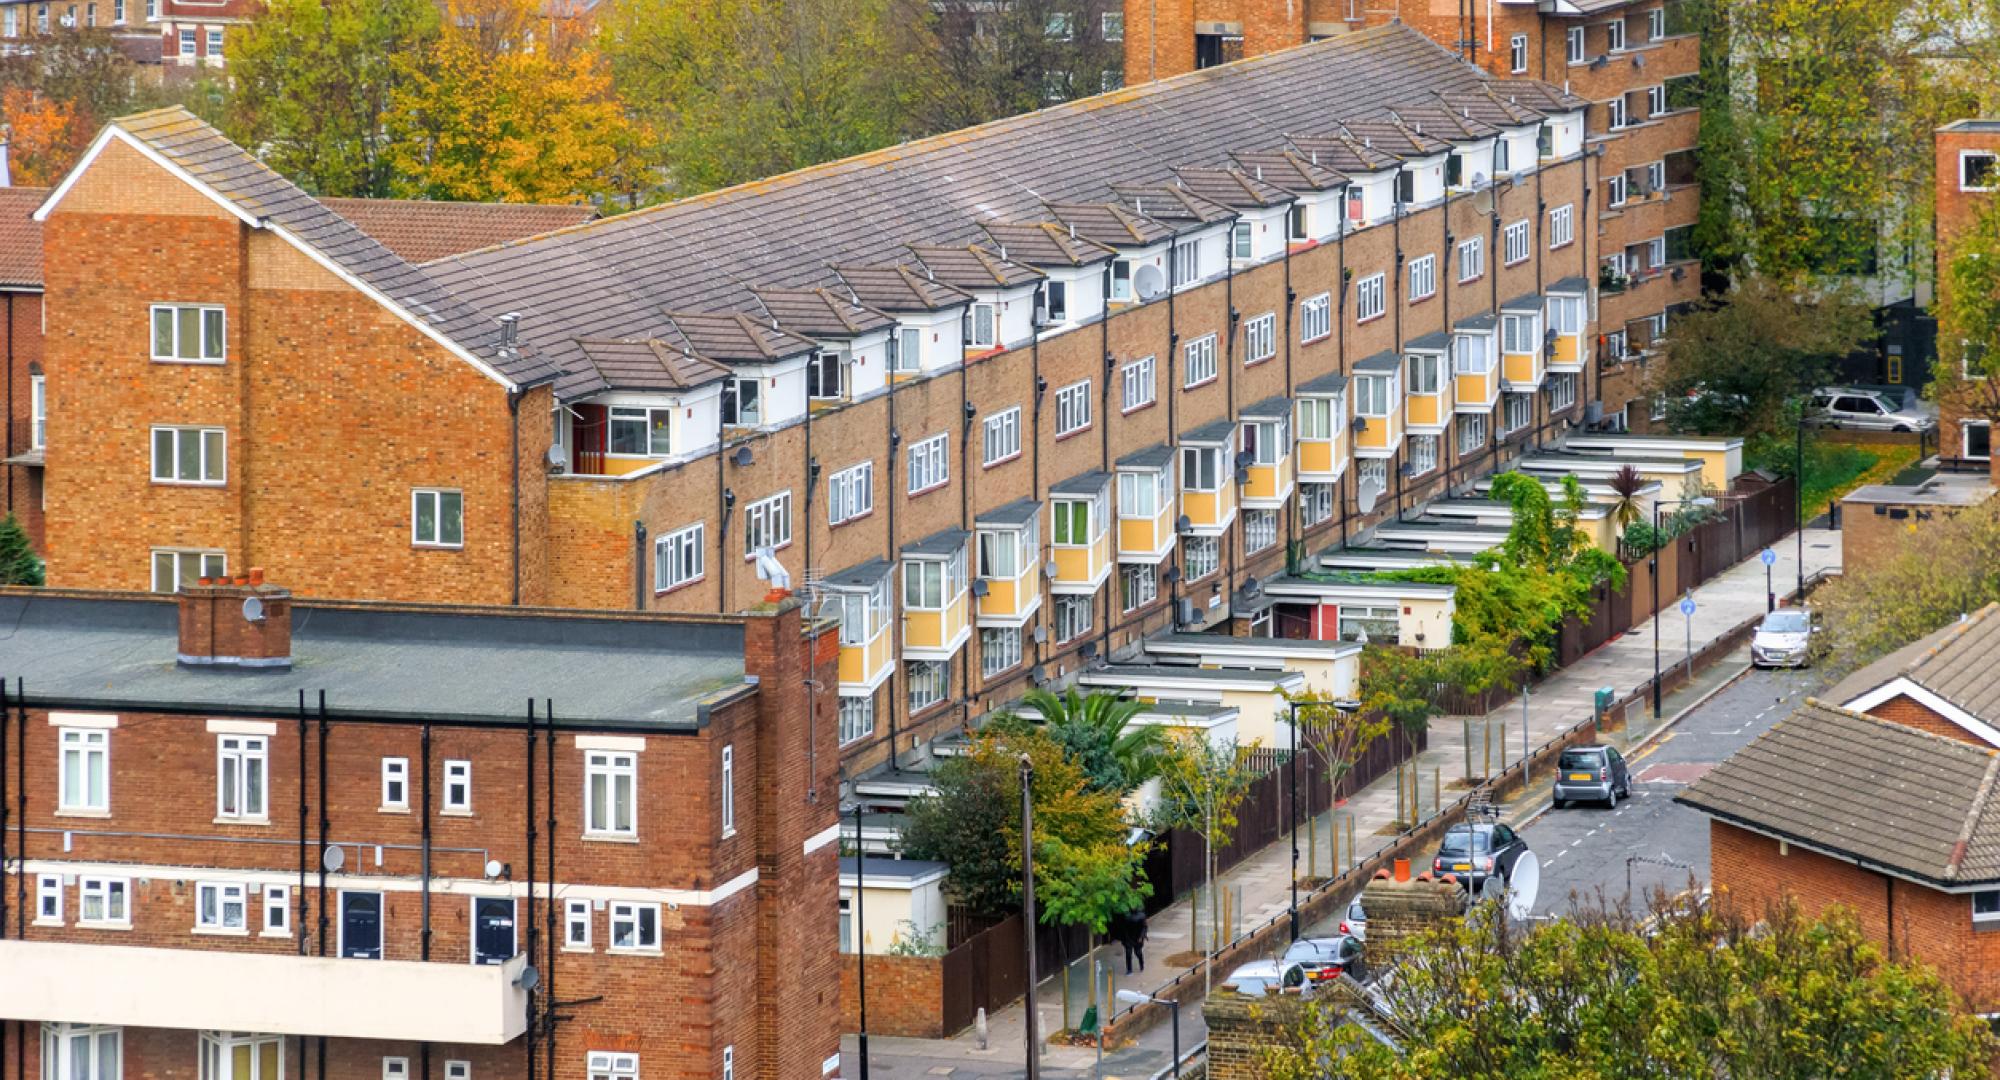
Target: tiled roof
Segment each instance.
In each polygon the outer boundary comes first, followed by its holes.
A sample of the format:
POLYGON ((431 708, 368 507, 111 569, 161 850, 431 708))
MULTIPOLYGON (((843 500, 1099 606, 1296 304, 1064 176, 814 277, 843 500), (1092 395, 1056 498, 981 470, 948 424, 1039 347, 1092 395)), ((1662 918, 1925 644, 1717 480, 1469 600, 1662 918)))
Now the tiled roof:
POLYGON ((1685 790, 1675 800, 1727 821, 1939 885, 1960 885, 2000 879, 2000 811, 1993 806, 2000 752, 1811 701, 1685 790))
POLYGON ((686 390, 730 376, 729 368, 655 340, 638 341, 586 338, 575 343, 585 362, 564 373, 555 386, 560 397, 568 398, 610 390, 686 390))
POLYGON ((794 333, 817 339, 848 339, 894 326, 894 320, 886 314, 860 303, 848 290, 823 288, 803 289, 767 288, 756 290, 754 296, 765 312, 783 328, 794 333))
POLYGON ((927 270, 939 280, 959 289, 970 291, 1017 287, 1039 282, 1046 276, 1031 267, 1001 256, 997 250, 987 245, 969 244, 956 246, 913 245, 911 250, 927 270))
POLYGON ((1396 154, 1374 144, 1371 138, 1353 134, 1346 130, 1337 130, 1323 135, 1294 135, 1288 140, 1294 149, 1316 165, 1350 175, 1375 172, 1396 168, 1402 159, 1396 154))
MULTIPOLYGON (((1046 202, 1101 199, 1107 183, 1168 184, 1179 167, 1226 167, 1235 153, 1286 146, 1286 136, 1334 132, 1338 119, 1443 92, 1481 87, 1490 78, 1406 25, 1390 25, 1066 104, 615 217, 545 237, 462 255, 425 268, 483 309, 523 312, 522 336, 554 348, 579 336, 660 337, 658 311, 754 310, 752 288, 831 285, 829 265, 892 265, 911 244, 956 245, 981 241, 984 224, 1035 220, 1046 202)), ((1036 262, 1008 242, 1008 257, 1036 262)))
POLYGON ((2000 604, 1989 604, 1963 619, 1950 624, 1854 672, 1827 693, 1829 700, 1849 702, 1898 678, 1905 678, 1974 716, 2000 727, 2000 632, 2000 604))
POLYGON ((42 254, 42 225, 31 217, 50 192, 46 188, 8 187, 0 189, 0 288, 39 288, 43 283, 42 254))
POLYGON ((741 313, 670 313, 668 317, 685 347, 701 357, 725 363, 752 363, 784 359, 814 352, 818 345, 811 339, 780 329, 768 320, 760 320, 741 313))
POLYGON ((1202 199, 1220 206, 1241 209, 1269 207, 1292 202, 1293 198, 1281 186, 1261 180, 1243 168, 1233 166, 1221 168, 1189 168, 1178 170, 1177 177, 1186 189, 1202 199))
POLYGON ((1499 128, 1493 124, 1471 116, 1469 108, 1453 108, 1436 99, 1409 105, 1399 105, 1390 110, 1392 114, 1409 127, 1427 136, 1434 136, 1448 141, 1490 138, 1498 133, 1499 128))
POLYGON ((1521 126, 1538 122, 1544 115, 1541 111, 1519 102, 1516 95, 1500 93, 1489 83, 1464 89, 1442 92, 1436 96, 1449 107, 1467 112, 1475 118, 1498 126, 1521 126))
POLYGON ((1048 209, 1057 220, 1071 229, 1075 235, 1109 248, 1144 246, 1164 242, 1176 235, 1176 230, 1163 222, 1155 220, 1117 203, 1051 203, 1048 209))
POLYGON ((1343 125, 1351 136, 1362 140, 1366 147, 1391 154, 1399 158, 1429 155, 1446 152, 1451 144, 1445 139, 1423 131, 1417 126, 1405 121, 1391 110, 1381 110, 1372 115, 1348 121, 1343 125))
MULTIPOLYGON (((1055 221, 997 222, 984 225, 984 231, 1009 257, 1037 267, 1078 267, 1102 262, 1114 254, 1113 248, 1085 237, 1077 225, 1055 221)), ((1127 245, 1149 242, 1137 240, 1122 240, 1127 245)), ((1170 232, 1162 230, 1159 239, 1164 239, 1170 232)), ((1113 233, 1116 224, 1104 231, 1113 233)))
POLYGON ((537 204, 501 204, 353 198, 322 198, 321 202, 410 263, 421 263, 550 232, 592 220, 597 215, 590 205, 537 204))
POLYGON ((1232 158, 1257 181, 1268 183, 1288 192, 1327 191, 1347 185, 1349 177, 1327 164, 1319 163, 1315 155, 1285 148, 1260 151, 1238 152, 1232 158))
POLYGON ((889 313, 936 311, 969 303, 970 296, 924 272, 899 263, 879 266, 841 265, 832 268, 841 283, 864 304, 889 313))
POLYGON ((1588 106, 1589 101, 1554 84, 1531 79, 1495 79, 1488 84, 1493 94, 1507 99, 1519 105, 1544 113, 1570 111, 1588 106))
MULTIPOLYGON (((553 378, 558 372, 533 345, 536 335, 525 332, 520 347, 503 347, 497 314, 517 310, 510 301, 531 299, 525 296, 496 297, 495 316, 486 315, 268 167, 182 107, 170 107, 116 119, 112 125, 178 167, 252 219, 278 227, 427 326, 516 383, 531 383, 553 378)), ((531 310, 523 322, 523 330, 537 321, 542 312, 531 310)), ((552 331, 557 320, 542 319, 552 331)))
POLYGON ((1113 190, 1127 207, 1135 213, 1169 226, 1182 226, 1184 231, 1231 220, 1237 216, 1230 208, 1197 195, 1177 179, 1177 182, 1154 185, 1114 185, 1113 190))

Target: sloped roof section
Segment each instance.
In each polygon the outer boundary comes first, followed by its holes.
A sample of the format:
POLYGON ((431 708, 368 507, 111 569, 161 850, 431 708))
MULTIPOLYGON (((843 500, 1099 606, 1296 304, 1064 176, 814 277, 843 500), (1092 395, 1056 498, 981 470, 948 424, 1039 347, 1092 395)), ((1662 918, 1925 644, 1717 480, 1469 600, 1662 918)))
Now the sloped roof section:
POLYGON ((1182 227, 1182 231, 1232 220, 1238 216, 1228 207, 1197 195, 1177 178, 1175 183, 1144 185, 1117 184, 1112 187, 1122 202, 1135 213, 1170 226, 1182 227))
POLYGON ((1265 208, 1293 202, 1293 197, 1280 187, 1260 179, 1241 168, 1232 166, 1221 168, 1185 168, 1178 171, 1177 178, 1195 196, 1217 205, 1237 209, 1265 208))
POLYGON ((1047 209, 1064 225, 1069 226, 1076 236, 1110 248, 1141 246, 1164 242, 1175 236, 1177 231, 1165 224, 1115 203, 1051 203, 1047 209))
POLYGON ((1675 800, 1727 821, 1937 885, 1953 886, 2000 880, 2000 812, 1993 806, 2000 753, 1811 700, 1685 791, 1675 800))
POLYGON ((833 268, 841 283, 863 303, 889 313, 937 311, 970 303, 970 295, 939 280, 930 273, 899 263, 884 265, 838 265, 833 268))
POLYGON ((794 333, 817 339, 849 339, 892 327, 895 321, 887 315, 861 303, 848 290, 823 288, 801 289, 764 288, 754 291, 755 298, 779 326, 794 333))
POLYGON ((774 361, 811 353, 817 350, 817 344, 812 340, 779 328, 770 321, 757 319, 740 312, 723 313, 671 313, 669 317, 688 350, 710 360, 728 363, 750 363, 774 361))
POLYGON ((931 275, 956 288, 971 291, 1018 287, 1038 283, 1046 276, 1028 266, 1004 257, 989 245, 969 244, 958 246, 913 245, 911 251, 931 275))
POLYGON ((655 340, 580 339, 576 344, 584 363, 574 365, 557 383, 558 395, 567 398, 609 390, 651 390, 684 391, 730 376, 729 368, 655 340))
POLYGON ((43 257, 42 224, 33 218, 34 211, 48 198, 49 189, 29 187, 0 187, 0 288, 37 289, 43 285, 43 257))
MULTIPOLYGON (((1115 253, 1113 248, 1084 235, 1082 227, 1068 222, 1035 221, 1031 222, 997 222, 984 225, 985 232, 1012 258, 1037 267, 1078 267, 1103 262, 1115 253)), ((1117 224, 1108 224, 1100 220, 1106 235, 1126 245, 1150 243, 1121 230, 1117 224)), ((1161 227, 1156 238, 1162 241, 1173 234, 1161 227)))
POLYGON ((596 211, 588 205, 550 204, 505 204, 386 199, 322 198, 321 203, 409 262, 419 264, 577 225, 596 218, 596 211))
POLYGON ((483 314, 416 267, 268 167, 187 110, 174 106, 112 120, 110 125, 181 170, 262 227, 275 226, 400 309, 408 316, 517 385, 552 379, 558 372, 525 338, 516 347, 503 347, 498 319, 483 314))

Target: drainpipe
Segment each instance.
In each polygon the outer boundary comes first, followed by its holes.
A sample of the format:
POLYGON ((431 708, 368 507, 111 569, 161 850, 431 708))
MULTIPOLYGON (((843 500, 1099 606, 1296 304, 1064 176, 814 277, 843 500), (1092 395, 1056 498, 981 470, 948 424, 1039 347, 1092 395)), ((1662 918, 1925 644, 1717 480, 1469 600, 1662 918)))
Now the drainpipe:
MULTIPOLYGON (((960 448, 960 531, 970 531, 972 521, 970 509, 975 472, 970 465, 970 438, 975 426, 976 409, 969 397, 969 373, 962 359, 959 370, 962 418, 960 448)), ((959 705, 961 727, 969 727, 972 696, 971 671, 972 652, 968 649, 963 652, 960 664, 961 698, 959 705)), ((973 546, 966 550, 966 577, 968 584, 968 617, 976 619, 973 611, 977 605, 977 598, 970 596, 970 583, 976 572, 976 536, 973 546)), ((998 316, 996 307, 996 341, 998 337, 998 316)))
MULTIPOLYGON (((1345 372, 1350 370, 1346 351, 1348 270, 1345 260, 1345 241, 1352 227, 1348 212, 1349 189, 1341 188, 1337 203, 1340 227, 1337 234, 1336 301, 1334 306, 1336 369, 1345 372)), ((1342 549, 1348 545, 1350 524, 1348 490, 1353 490, 1358 498, 1357 459, 1354 453, 1351 407, 1353 386, 1350 373, 1350 382, 1340 401, 1342 430, 1350 444, 1349 459, 1340 484, 1342 490, 1335 492, 1340 502, 1340 536, 1342 549)))
POLYGON ((645 611, 646 553, 647 530, 644 522, 635 519, 633 524, 634 532, 633 542, 634 560, 633 573, 634 601, 634 611, 645 611))
MULTIPOLYGON (((512 569, 511 604, 518 607, 521 603, 521 538, 522 534, 521 511, 520 408, 523 392, 517 389, 507 392, 507 405, 510 416, 510 451, 513 463, 511 474, 511 511, 512 569)), ((428 1044, 425 1049, 427 1069, 428 1044)), ((427 1071, 422 1080, 429 1080, 427 1071)))
MULTIPOLYGON (((318 745, 319 847, 322 854, 319 864, 317 888, 318 896, 318 911, 316 953, 323 958, 326 954, 326 936, 330 920, 327 909, 327 869, 324 856, 330 825, 327 796, 329 719, 326 708, 326 695, 323 689, 318 692, 318 745)), ((325 1039, 321 1036, 317 1041, 320 1076, 325 1076, 325 1039)))
MULTIPOLYGON (((4 441, 4 456, 11 457, 15 451, 12 435, 12 420, 15 415, 14 394, 15 372, 14 325, 15 294, 6 293, 5 312, 5 376, 6 414, 9 420, 4 441)), ((7 511, 11 514, 14 510, 13 485, 14 468, 10 466, 5 471, 5 495, 7 511)))
MULTIPOLYGON (((1046 563, 1041 546, 1041 535, 1039 505, 1041 498, 1040 475, 1040 413, 1042 380, 1039 364, 1039 328, 1032 328, 1030 343, 1032 404, 1027 411, 1031 442, 1038 450, 1029 456, 1031 478, 1030 499, 1037 503, 1037 549, 1034 554, 1038 562, 1033 575, 1042 594, 1044 612, 1053 609, 1053 596, 1048 580, 1039 570, 1046 563)), ((1044 664, 1046 651, 1044 642, 1034 640, 1034 635, 1030 631, 1027 644, 1032 645, 1033 666, 1038 667, 1044 664)), ((1107 319, 1109 300, 1107 295, 1107 319)))
POLYGON ((549 895, 544 905, 545 921, 543 984, 548 1003, 544 1036, 546 1076, 551 1080, 556 1077, 556 1028, 553 1012, 560 1000, 556 993, 557 923, 554 883, 556 879, 556 781, 556 735, 552 699, 544 699, 547 795, 546 826, 550 840, 547 846, 547 879, 549 895))
MULTIPOLYGON (((535 850, 537 835, 535 815, 536 702, 531 698, 528 703, 525 746, 525 768, 524 791, 525 796, 526 896, 524 904, 527 924, 526 954, 532 963, 538 941, 533 917, 535 892, 535 850)), ((527 987, 525 997, 526 1029, 525 1050, 528 1080, 535 1080, 537 1072, 536 1037, 538 992, 536 987, 527 987)), ((477 919, 471 928, 476 941, 477 919)))
MULTIPOLYGON (((1404 303, 1404 273, 1405 259, 1400 228, 1404 213, 1401 186, 1401 178, 1406 172, 1399 168, 1392 196, 1392 223, 1395 253, 1392 271, 1393 289, 1389 291, 1392 298, 1392 335, 1396 352, 1397 373, 1402 374, 1403 347, 1402 314, 1404 303)), ((1399 521, 1403 519, 1405 487, 1403 480, 1403 466, 1409 462, 1406 452, 1395 470, 1397 480, 1396 517, 1399 521)), ((1409 436, 1406 407, 1404 422, 1406 442, 1409 436)), ((1403 388, 1406 398, 1408 393, 1406 374, 1403 388)))
MULTIPOLYGON (((421 873, 422 877, 421 908, 420 961, 430 961, 432 938, 432 881, 431 760, 432 738, 431 725, 425 722, 420 729, 420 795, 422 807, 420 815, 421 873)), ((419 1044, 419 1080, 430 1080, 431 1042, 425 1041, 419 1044)), ((510 393, 510 408, 517 403, 517 395, 510 393)), ((475 919, 474 934, 477 929, 475 919)))

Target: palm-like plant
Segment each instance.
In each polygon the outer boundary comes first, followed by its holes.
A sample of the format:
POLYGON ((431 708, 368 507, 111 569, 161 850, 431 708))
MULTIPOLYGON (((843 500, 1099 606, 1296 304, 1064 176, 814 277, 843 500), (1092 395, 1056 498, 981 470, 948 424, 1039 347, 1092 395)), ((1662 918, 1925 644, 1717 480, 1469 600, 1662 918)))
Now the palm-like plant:
POLYGON ((1609 480, 1609 486, 1617 496, 1610 508, 1610 513, 1621 532, 1641 519, 1644 514, 1637 494, 1646 486, 1646 479, 1630 464, 1621 467, 1609 480))
POLYGON ((1118 693, 1101 691, 1083 694, 1070 687, 1059 694, 1043 689, 1030 690, 1023 699, 1041 717, 1040 726, 1088 773, 1091 785, 1100 790, 1132 791, 1158 773, 1168 746, 1163 728, 1130 723, 1144 708, 1144 704, 1118 693))

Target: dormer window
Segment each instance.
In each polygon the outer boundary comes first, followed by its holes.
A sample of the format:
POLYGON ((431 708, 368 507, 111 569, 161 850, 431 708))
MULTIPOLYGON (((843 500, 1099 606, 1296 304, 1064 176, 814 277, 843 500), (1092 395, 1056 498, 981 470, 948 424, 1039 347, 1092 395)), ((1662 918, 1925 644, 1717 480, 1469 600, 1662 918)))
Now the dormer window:
POLYGON ((921 353, 922 329, 913 327, 899 328, 897 335, 888 342, 888 368, 891 373, 911 373, 919 370, 921 353))
POLYGON ((1116 301, 1130 301, 1133 297, 1132 275, 1133 271, 1131 261, 1127 259, 1113 260, 1111 267, 1111 300, 1116 301))
POLYGON ((1502 351, 1511 354, 1532 354, 1539 351, 1539 336, 1534 315, 1503 314, 1501 322, 1502 338, 1502 351))
MULTIPOLYGON (((1453 365, 1455 374, 1482 376, 1490 372, 1492 367, 1492 359, 1487 343, 1489 339, 1486 335, 1460 334, 1454 336, 1452 344, 1454 355, 1453 365)), ((1517 317, 1505 315, 1503 322, 1507 319, 1517 317)))
POLYGON ((1340 396, 1302 397, 1297 406, 1299 438, 1303 440, 1330 441, 1339 435, 1344 402, 1340 396))
POLYGON ((1220 458, 1223 448, 1214 446, 1188 446, 1182 448, 1182 482, 1184 492, 1213 493, 1220 489, 1220 458))
POLYGON ((988 349, 996 346, 996 309, 993 303, 975 303, 968 308, 963 318, 967 347, 971 349, 988 349))
POLYGON ((1239 221, 1232 226, 1231 241, 1232 257, 1239 260, 1249 260, 1253 253, 1253 226, 1249 221, 1239 221))
POLYGON ((1415 202, 1415 185, 1416 177, 1414 171, 1405 168, 1397 174, 1396 185, 1397 199, 1399 203, 1407 205, 1415 202))
POLYGON ((1058 498, 1052 501, 1053 543, 1059 546, 1086 546, 1092 544, 1103 535, 1108 525, 1108 487, 1087 498, 1058 498))
POLYGON ((966 592, 965 554, 962 548, 942 559, 905 559, 904 564, 904 605, 906 609, 930 611, 942 610, 966 592))
POLYGON ((1067 282, 1056 280, 1049 280, 1042 283, 1038 292, 1036 304, 1039 321, 1043 323, 1061 323, 1067 321, 1067 282))
POLYGON ((1347 190, 1347 208, 1349 221, 1358 224, 1365 220, 1365 202, 1363 190, 1358 186, 1350 186, 1347 190))
POLYGON ((617 455, 659 457, 671 455, 670 425, 673 409, 666 408, 612 407, 609 416, 610 440, 610 453, 617 455))
POLYGON ((723 381, 721 400, 722 422, 726 425, 753 426, 761 423, 760 382, 755 378, 733 378, 723 381))
POLYGON ((1295 203, 1290 209, 1288 216, 1289 240, 1296 242, 1302 242, 1311 238, 1308 229, 1308 207, 1303 203, 1295 203))
POLYGON ((1511 139, 1504 137, 1495 139, 1494 148, 1494 169, 1496 175, 1511 171, 1510 155, 1511 139))
POLYGON ((1157 471, 1121 471, 1118 475, 1118 511, 1121 519, 1150 519, 1158 516, 1162 509, 1170 504, 1173 497, 1173 470, 1170 463, 1157 471))
POLYGON ((1172 282, 1175 289, 1194 282, 1199 278, 1199 250, 1197 245, 1191 244, 1170 246, 1169 255, 1172 282))
POLYGON ((839 352, 821 351, 814 354, 807 364, 806 377, 809 398, 815 400, 841 400, 844 396, 843 362, 839 352))

